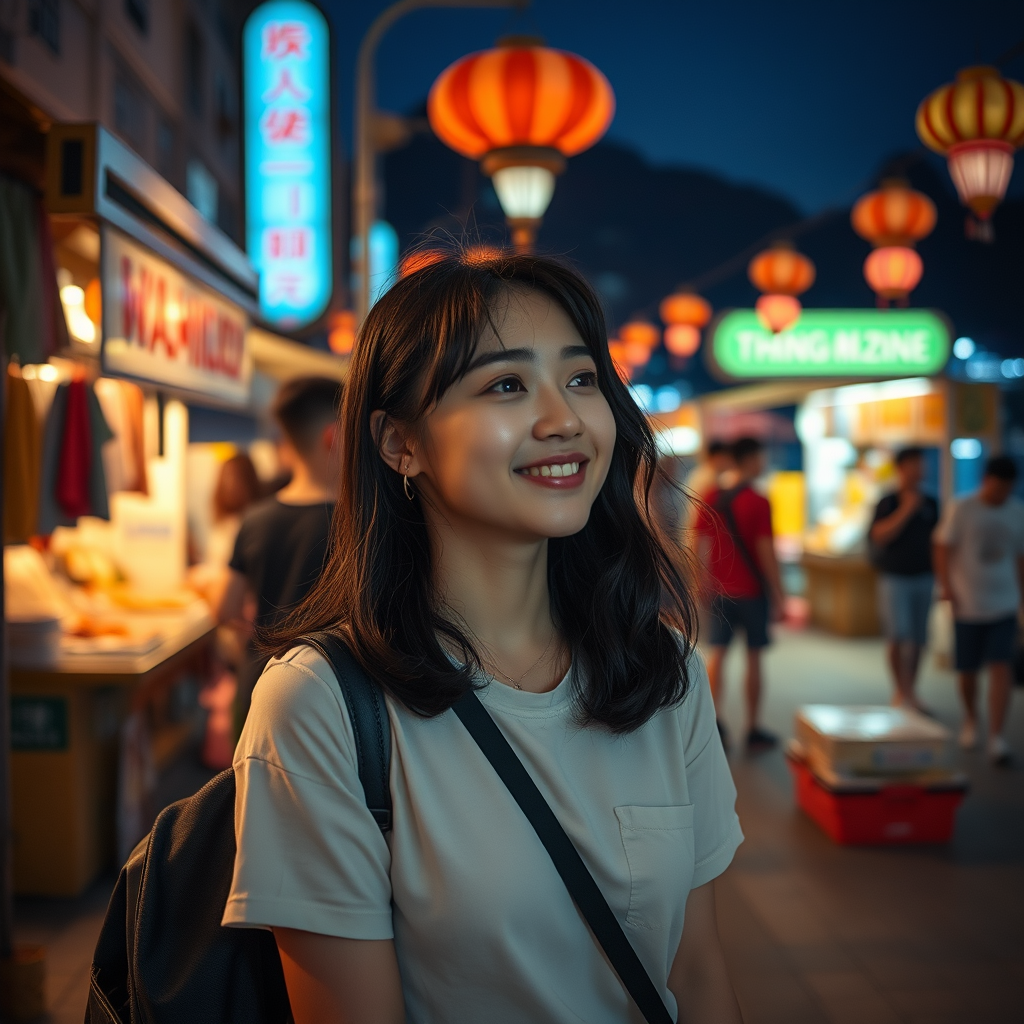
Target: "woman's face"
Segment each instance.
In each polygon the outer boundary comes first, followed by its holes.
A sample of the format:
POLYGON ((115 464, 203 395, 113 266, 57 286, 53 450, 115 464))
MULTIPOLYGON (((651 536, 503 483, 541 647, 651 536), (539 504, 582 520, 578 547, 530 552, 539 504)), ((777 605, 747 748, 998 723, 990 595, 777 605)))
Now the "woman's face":
POLYGON ((545 294, 516 288, 496 306, 493 317, 498 333, 485 330, 468 371, 424 418, 411 442, 410 479, 429 507, 433 506, 453 529, 485 528, 525 542, 571 535, 585 527, 593 503, 608 473, 617 430, 608 402, 598 387, 595 361, 565 311, 545 294))

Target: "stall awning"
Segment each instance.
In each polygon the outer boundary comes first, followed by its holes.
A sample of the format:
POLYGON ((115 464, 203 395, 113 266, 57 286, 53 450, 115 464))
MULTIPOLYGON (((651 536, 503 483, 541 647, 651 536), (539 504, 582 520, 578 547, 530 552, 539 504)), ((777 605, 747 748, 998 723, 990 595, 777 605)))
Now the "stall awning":
POLYGON ((259 328, 250 328, 247 337, 252 353, 256 372, 281 382, 298 377, 311 376, 327 377, 344 381, 348 371, 348 362, 340 357, 287 339, 259 328))

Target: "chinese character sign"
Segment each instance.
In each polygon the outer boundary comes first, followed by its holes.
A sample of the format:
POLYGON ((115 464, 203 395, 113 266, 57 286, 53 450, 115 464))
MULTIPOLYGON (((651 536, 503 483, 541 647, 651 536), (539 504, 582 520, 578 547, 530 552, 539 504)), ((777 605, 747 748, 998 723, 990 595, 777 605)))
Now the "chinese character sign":
POLYGON ((103 270, 104 370, 237 404, 248 402, 253 360, 246 344, 247 319, 243 310, 204 285, 185 276, 169 264, 117 232, 107 228, 103 236, 103 270))
POLYGON ((328 26, 320 9, 304 0, 271 0, 258 6, 247 20, 243 32, 244 62, 247 247, 250 258, 260 272, 260 307, 265 319, 283 328, 299 328, 316 320, 327 306, 332 290, 330 67, 328 26))

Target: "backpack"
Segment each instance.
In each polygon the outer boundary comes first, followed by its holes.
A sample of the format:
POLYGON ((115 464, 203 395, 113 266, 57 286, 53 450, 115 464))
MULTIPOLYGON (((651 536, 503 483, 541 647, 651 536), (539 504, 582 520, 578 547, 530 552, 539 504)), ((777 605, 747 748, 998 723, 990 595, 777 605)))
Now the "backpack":
MULTIPOLYGON (((231 887, 236 849, 234 829, 235 777, 230 768, 214 778, 196 794, 165 808, 123 867, 110 900, 94 954, 85 1024, 286 1024, 292 1019, 281 963, 274 937, 270 930, 222 927, 220 921, 231 887)), ((346 703, 354 732, 358 771, 369 809, 384 833, 392 827, 389 783, 390 727, 381 690, 368 678, 337 637, 323 631, 296 641, 314 648, 330 663, 346 703)))

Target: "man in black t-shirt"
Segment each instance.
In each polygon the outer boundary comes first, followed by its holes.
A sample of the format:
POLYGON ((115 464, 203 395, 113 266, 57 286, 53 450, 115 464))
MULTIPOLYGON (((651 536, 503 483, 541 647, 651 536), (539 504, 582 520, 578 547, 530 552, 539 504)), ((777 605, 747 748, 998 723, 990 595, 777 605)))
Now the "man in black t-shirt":
MULTIPOLYGON (((291 473, 291 479, 276 495, 252 507, 244 517, 229 565, 230 579, 217 611, 220 622, 240 621, 247 593, 256 603, 254 624, 257 630, 274 624, 305 597, 319 576, 326 557, 337 483, 337 419, 342 387, 338 381, 320 378, 301 378, 282 385, 272 411, 283 435, 279 448, 282 463, 291 473)), ((246 660, 239 673, 236 720, 239 730, 248 710, 252 689, 266 662, 250 640, 246 660)))
POLYGON ((904 448, 895 457, 900 489, 880 499, 869 532, 873 562, 879 571, 879 608, 888 643, 888 658, 895 685, 894 703, 924 710, 914 692, 921 653, 926 643, 928 617, 932 601, 933 584, 931 535, 939 519, 938 506, 934 498, 920 492, 924 474, 924 452, 919 448, 904 448))

